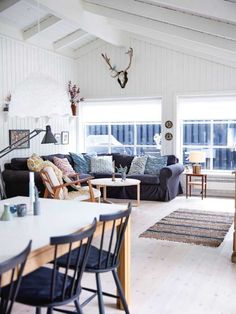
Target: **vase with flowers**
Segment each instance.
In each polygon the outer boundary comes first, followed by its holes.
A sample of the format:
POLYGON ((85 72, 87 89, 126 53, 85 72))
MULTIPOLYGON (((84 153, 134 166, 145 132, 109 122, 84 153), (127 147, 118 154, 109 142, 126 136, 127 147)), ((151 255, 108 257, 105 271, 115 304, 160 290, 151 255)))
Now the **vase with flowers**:
POLYGON ((79 102, 84 100, 84 97, 80 97, 80 88, 75 85, 75 84, 73 85, 70 80, 68 84, 68 93, 70 98, 72 114, 74 116, 78 115, 77 114, 77 107, 79 102))

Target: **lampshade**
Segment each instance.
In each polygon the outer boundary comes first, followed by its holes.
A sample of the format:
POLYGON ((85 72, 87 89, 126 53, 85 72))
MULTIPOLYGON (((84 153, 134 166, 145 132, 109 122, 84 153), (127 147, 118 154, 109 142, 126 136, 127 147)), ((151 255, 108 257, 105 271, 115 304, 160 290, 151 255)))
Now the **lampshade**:
POLYGON ((9 116, 12 117, 18 116, 19 117, 34 117, 38 118, 43 117, 70 116, 71 114, 70 102, 67 94, 65 88, 52 78, 42 74, 36 73, 37 74, 32 74, 25 80, 20 83, 12 93, 11 102, 9 108, 9 116))
POLYGON ((194 163, 204 163, 206 158, 206 156, 205 152, 199 151, 190 151, 189 154, 189 162, 194 163))
POLYGON ((48 124, 46 127, 46 132, 42 140, 41 144, 44 144, 57 143, 57 141, 51 131, 51 128, 48 124))

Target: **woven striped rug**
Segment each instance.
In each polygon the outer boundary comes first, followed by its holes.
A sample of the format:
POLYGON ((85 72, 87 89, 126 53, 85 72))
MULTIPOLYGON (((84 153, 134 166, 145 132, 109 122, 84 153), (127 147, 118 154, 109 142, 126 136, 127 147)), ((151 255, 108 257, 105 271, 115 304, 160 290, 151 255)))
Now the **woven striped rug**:
POLYGON ((151 238, 178 242, 182 242, 213 247, 218 247, 224 239, 224 238, 230 227, 233 222, 234 215, 231 213, 207 211, 182 209, 180 209, 173 212, 169 215, 165 217, 154 225, 141 234, 140 237, 151 238))

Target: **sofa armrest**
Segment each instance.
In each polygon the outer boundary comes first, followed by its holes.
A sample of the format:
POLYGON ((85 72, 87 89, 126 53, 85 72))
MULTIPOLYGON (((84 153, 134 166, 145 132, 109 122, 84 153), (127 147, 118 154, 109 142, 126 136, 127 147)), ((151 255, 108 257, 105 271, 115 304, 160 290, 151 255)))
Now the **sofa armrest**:
POLYGON ((168 178, 178 176, 184 171, 184 166, 182 164, 178 163, 174 164, 164 167, 160 170, 160 181, 166 181, 168 178))
POLYGON ((170 200, 176 197, 176 195, 177 195, 182 192, 182 189, 180 185, 180 176, 183 171, 184 171, 184 167, 181 163, 177 163, 162 168, 160 171, 160 186, 161 190, 166 191, 168 192, 165 195, 165 200, 170 200))
MULTIPOLYGON (((6 193, 8 198, 10 197, 19 196, 29 196, 29 171, 25 170, 5 170, 2 172, 3 178, 3 180, 5 184, 6 193)), ((35 185, 37 186, 39 193, 40 191, 40 196, 42 196, 45 188, 43 183, 38 172, 35 172, 35 185)))
POLYGON ((5 163, 4 165, 4 169, 7 170, 11 170, 12 169, 11 164, 12 163, 5 163))

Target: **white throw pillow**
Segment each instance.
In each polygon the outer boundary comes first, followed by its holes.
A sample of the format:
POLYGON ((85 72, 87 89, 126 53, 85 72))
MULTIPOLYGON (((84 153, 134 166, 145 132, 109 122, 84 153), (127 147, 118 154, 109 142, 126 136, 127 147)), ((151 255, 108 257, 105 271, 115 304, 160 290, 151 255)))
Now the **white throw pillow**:
POLYGON ((95 173, 112 174, 114 170, 113 168, 112 157, 112 156, 100 156, 96 157, 92 157, 91 160, 91 173, 95 173))
POLYGON ((129 175, 144 174, 145 168, 147 161, 147 156, 135 156, 133 160, 132 161, 128 175, 129 173, 129 175))

